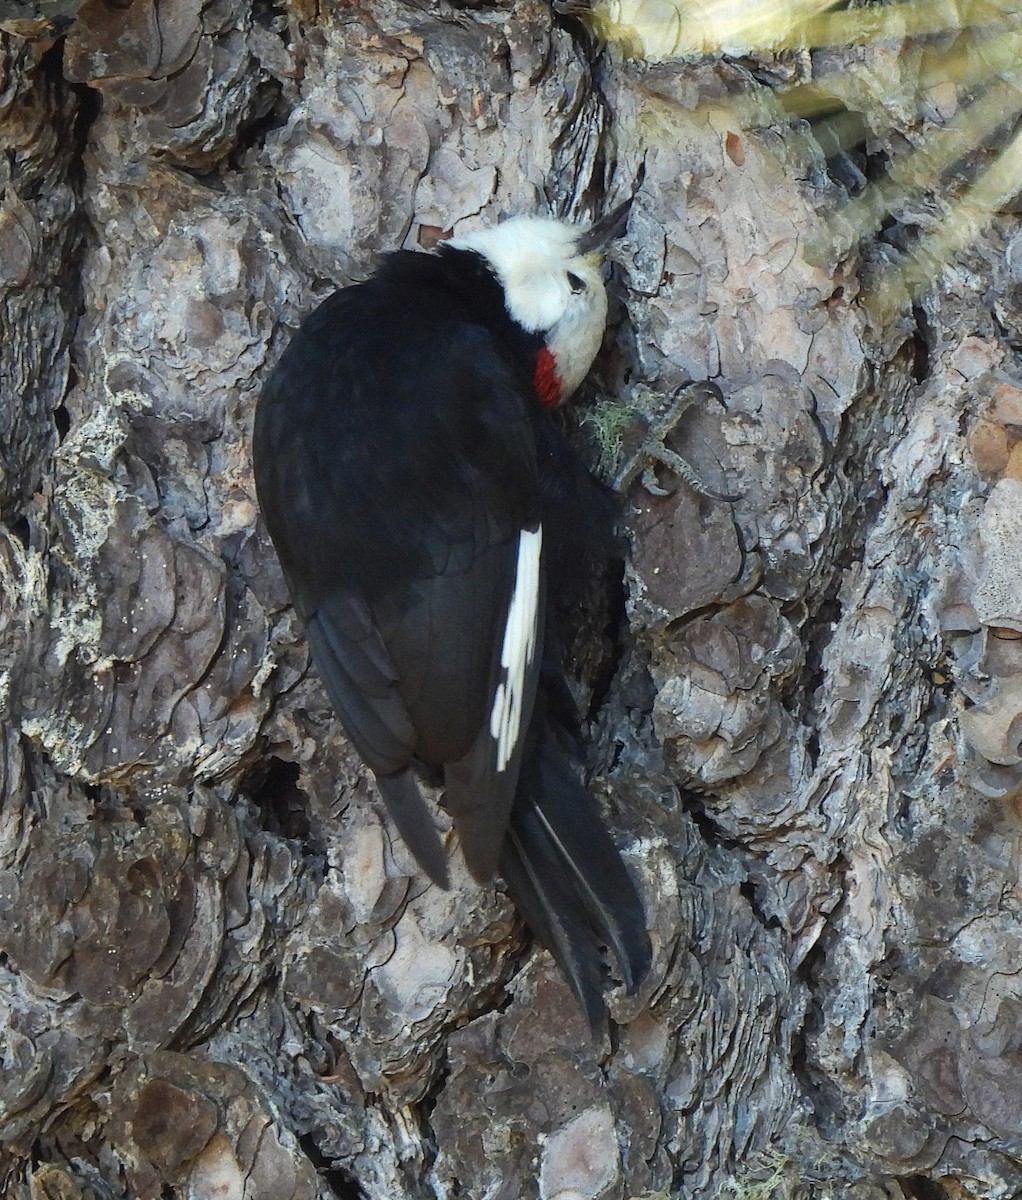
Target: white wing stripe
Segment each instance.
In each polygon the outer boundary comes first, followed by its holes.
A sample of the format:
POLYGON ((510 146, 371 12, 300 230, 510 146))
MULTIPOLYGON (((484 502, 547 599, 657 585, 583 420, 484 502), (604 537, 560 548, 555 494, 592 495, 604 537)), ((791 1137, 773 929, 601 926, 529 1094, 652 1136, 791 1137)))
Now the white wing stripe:
POLYGON ((496 768, 499 773, 506 770, 520 739, 525 685, 528 668, 534 660, 538 635, 538 609, 542 530, 541 526, 534 531, 522 530, 519 536, 515 581, 507 615, 501 653, 501 667, 507 671, 507 677, 497 685, 491 711, 490 732, 496 743, 496 768))

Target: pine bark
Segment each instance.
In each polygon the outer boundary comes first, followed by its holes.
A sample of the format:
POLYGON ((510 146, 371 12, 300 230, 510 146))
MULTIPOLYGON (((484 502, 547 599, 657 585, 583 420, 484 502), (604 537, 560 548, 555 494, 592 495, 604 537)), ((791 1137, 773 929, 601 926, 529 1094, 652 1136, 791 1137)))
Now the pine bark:
POLYGON ((1002 210, 907 304, 874 302, 920 230, 932 229, 998 146, 996 136, 926 191, 887 189, 884 224, 857 220, 869 181, 932 140, 973 98, 967 87, 918 89, 920 55, 948 49, 937 41, 654 64, 629 58, 537 0, 486 6, 180 0, 24 4, 0 12, 0 674, 0 1190, 12 1200, 213 1197, 417 1200, 981 1197, 1022 1196, 1019 790, 1022 786, 1022 235, 1017 214, 1002 210), (446 894, 418 876, 326 702, 256 507, 250 458, 253 406, 291 330, 332 288, 366 277, 379 250, 430 245, 442 231, 538 209, 581 219, 635 193, 629 235, 613 255, 611 329, 571 435, 608 478, 647 435, 657 407, 687 380, 715 380, 724 402, 694 406, 664 436, 728 502, 702 497, 660 465, 653 491, 636 477, 621 499, 629 550, 575 649, 578 691, 590 714, 590 777, 648 906, 655 965, 637 997, 614 996, 612 1035, 595 1045, 548 955, 533 946, 498 885, 479 888, 457 864, 446 894), (817 128, 783 110, 779 94, 810 83, 869 121, 863 147, 829 156, 817 128))

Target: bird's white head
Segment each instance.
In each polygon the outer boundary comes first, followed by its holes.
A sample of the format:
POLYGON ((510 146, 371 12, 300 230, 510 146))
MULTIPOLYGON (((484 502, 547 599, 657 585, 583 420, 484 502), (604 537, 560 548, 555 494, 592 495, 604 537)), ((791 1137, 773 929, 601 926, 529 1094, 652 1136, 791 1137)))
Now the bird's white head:
POLYGON ((579 387, 599 351, 606 325, 607 297, 601 271, 602 247, 622 230, 628 214, 625 205, 593 227, 573 225, 552 218, 517 217, 447 242, 451 248, 473 250, 486 260, 504 290, 505 305, 511 318, 527 332, 541 335, 552 362, 537 364, 536 386, 542 400, 551 407, 570 396, 579 387))

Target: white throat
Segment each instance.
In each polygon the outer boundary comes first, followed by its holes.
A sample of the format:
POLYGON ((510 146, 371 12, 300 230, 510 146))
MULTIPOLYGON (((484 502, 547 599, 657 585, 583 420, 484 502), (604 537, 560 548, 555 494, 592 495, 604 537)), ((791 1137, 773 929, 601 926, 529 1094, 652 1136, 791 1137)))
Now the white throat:
POLYGON ((562 399, 571 395, 581 384, 600 348, 606 324, 607 300, 597 254, 577 252, 576 239, 585 229, 549 218, 519 217, 447 242, 452 248, 473 250, 487 260, 503 289, 506 308, 513 320, 527 332, 541 334, 554 359, 562 385, 562 399))

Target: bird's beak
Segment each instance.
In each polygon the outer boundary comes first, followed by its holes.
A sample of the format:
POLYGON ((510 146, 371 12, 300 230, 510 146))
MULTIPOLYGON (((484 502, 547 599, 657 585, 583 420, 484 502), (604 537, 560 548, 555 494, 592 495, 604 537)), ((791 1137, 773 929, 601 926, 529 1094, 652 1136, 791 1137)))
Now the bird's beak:
POLYGON ((594 252, 603 252, 610 242, 623 235, 626 231, 632 199, 629 198, 600 219, 587 230, 581 233, 576 240, 577 253, 581 256, 594 252))

